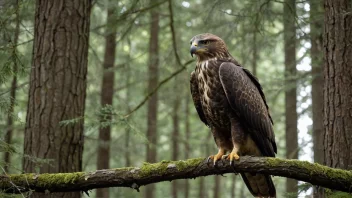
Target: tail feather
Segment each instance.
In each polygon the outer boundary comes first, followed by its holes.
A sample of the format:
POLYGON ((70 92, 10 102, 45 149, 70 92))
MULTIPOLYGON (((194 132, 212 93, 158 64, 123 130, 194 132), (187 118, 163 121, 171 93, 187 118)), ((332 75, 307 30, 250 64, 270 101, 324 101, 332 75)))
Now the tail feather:
POLYGON ((257 197, 266 198, 275 198, 276 196, 276 190, 270 175, 259 174, 245 173, 241 173, 241 175, 247 187, 253 196, 257 197))

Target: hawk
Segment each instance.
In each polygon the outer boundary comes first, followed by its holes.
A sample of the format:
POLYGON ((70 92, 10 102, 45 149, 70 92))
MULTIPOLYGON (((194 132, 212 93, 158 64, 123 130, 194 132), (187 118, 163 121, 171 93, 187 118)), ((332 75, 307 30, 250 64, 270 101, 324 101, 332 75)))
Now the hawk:
MULTIPOLYGON (((208 160, 213 160, 214 166, 220 158, 226 158, 232 164, 233 160, 238 160, 240 156, 246 155, 275 157, 277 150, 273 128, 273 124, 262 88, 257 78, 244 68, 231 56, 223 40, 217 36, 209 33, 204 33, 193 37, 190 42, 191 45, 190 50, 191 56, 196 55, 197 61, 195 70, 192 72, 190 82, 191 92, 195 107, 198 113, 200 120, 211 129, 215 142, 218 148, 218 153, 209 157, 208 160)), ((251 194, 256 197, 276 197, 276 191, 270 175, 247 173, 240 173, 251 194)))

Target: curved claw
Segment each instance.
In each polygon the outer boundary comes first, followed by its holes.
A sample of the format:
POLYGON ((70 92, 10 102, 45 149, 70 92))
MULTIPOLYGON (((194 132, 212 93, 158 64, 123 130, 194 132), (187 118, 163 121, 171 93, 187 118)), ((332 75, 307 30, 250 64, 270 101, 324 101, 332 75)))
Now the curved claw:
POLYGON ((212 159, 213 161, 213 166, 216 166, 216 162, 221 158, 219 158, 215 155, 212 155, 208 157, 207 162, 208 164, 212 159))
POLYGON ((230 161, 230 162, 231 167, 234 161, 235 160, 239 160, 239 158, 240 158, 236 152, 231 152, 231 153, 227 155, 226 159, 230 161))
POLYGON ((213 156, 209 156, 207 159, 207 163, 209 163, 213 156))
POLYGON ((227 159, 227 158, 229 154, 226 154, 221 157, 222 160, 227 159))
POLYGON ((223 149, 219 149, 219 151, 216 155, 212 155, 208 157, 207 162, 208 164, 212 158, 213 161, 213 165, 216 166, 216 162, 221 159, 222 159, 222 158, 224 154, 224 150, 223 149))

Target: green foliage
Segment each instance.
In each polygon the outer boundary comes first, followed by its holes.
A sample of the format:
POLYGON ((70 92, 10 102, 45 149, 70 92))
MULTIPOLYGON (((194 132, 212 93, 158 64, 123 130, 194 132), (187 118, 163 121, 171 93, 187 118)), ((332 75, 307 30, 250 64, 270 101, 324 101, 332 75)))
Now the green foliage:
POLYGON ((11 194, 3 192, 0 191, 0 197, 5 198, 17 198, 21 196, 19 195, 11 194))
POLYGON ((5 63, 0 70, 0 84, 1 84, 5 83, 8 79, 8 78, 14 74, 12 68, 12 62, 11 60, 6 62, 5 63))
POLYGON ((12 145, 5 142, 1 140, 0 141, 0 153, 9 152, 11 154, 12 154, 16 152, 16 148, 12 145))
POLYGON ((328 189, 325 190, 326 196, 328 198, 351 198, 352 196, 352 194, 350 193, 343 192, 337 191, 332 191, 328 189))
POLYGON ((5 112, 8 113, 10 105, 10 100, 12 99, 8 97, 4 97, 0 96, 0 108, 1 112, 5 112))
POLYGON ((70 126, 74 125, 78 122, 84 119, 84 117, 77 117, 79 118, 75 118, 68 120, 64 120, 60 121, 60 125, 63 126, 70 126))
POLYGON ((298 194, 302 192, 306 192, 314 187, 309 183, 301 183, 303 184, 299 184, 298 187, 298 192, 299 190, 298 194))

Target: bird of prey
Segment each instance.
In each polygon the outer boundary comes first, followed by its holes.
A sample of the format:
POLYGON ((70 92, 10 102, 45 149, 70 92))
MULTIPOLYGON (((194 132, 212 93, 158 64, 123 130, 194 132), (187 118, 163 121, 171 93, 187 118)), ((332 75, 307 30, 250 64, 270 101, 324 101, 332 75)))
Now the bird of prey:
MULTIPOLYGON (((214 165, 216 165, 216 161, 222 158, 229 160, 231 165, 234 160, 238 160, 240 156, 246 155, 275 157, 277 150, 273 129, 273 124, 262 88, 257 78, 239 64, 230 54, 224 41, 217 36, 209 33, 204 33, 193 37, 190 42, 191 46, 190 49, 191 56, 196 55, 197 61, 195 70, 192 72, 190 82, 191 92, 195 107, 198 113, 200 120, 211 129, 215 142, 218 148, 218 153, 209 157, 208 160, 213 160, 214 165)), ((276 191, 270 175, 249 173, 240 173, 251 194, 256 197, 276 197, 276 191)))

